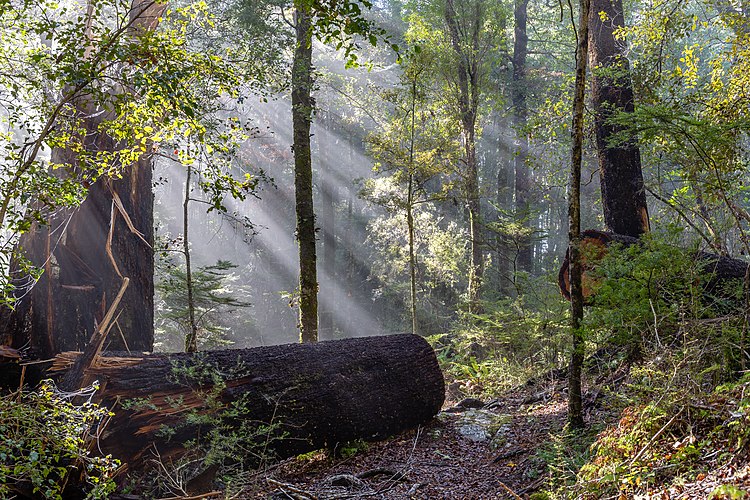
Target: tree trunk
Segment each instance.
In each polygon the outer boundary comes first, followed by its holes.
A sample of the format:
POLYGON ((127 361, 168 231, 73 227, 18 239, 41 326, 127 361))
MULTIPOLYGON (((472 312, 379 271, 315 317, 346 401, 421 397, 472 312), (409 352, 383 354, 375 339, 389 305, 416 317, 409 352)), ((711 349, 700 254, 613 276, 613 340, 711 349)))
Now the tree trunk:
MULTIPOLYGON (((101 438, 101 449, 137 468, 143 461, 153 457, 154 447, 164 461, 186 453, 185 442, 207 433, 207 426, 219 424, 222 417, 213 402, 230 409, 233 403, 240 404, 232 418, 260 424, 277 424, 270 436, 269 447, 281 458, 357 439, 381 439, 426 422, 439 411, 444 400, 444 381, 434 351, 421 336, 399 334, 386 336, 208 352, 193 355, 184 353, 127 358, 99 358, 99 364, 86 372, 102 381, 102 403, 113 408, 115 414, 101 438), (212 424, 188 425, 185 416, 191 413, 216 417, 212 424), (117 402, 148 400, 147 407, 126 409, 116 406, 117 402), (163 433, 165 426, 173 429, 174 433, 163 433), (213 394, 218 401, 211 401, 207 394, 213 394)), ((71 362, 67 353, 56 360, 55 367, 65 369, 71 362)), ((231 425, 231 417, 220 423, 231 425)))
MULTIPOLYGON (((515 293, 514 282, 517 251, 511 243, 510 236, 505 228, 499 228, 494 238, 496 247, 495 256, 495 270, 497 275, 494 287, 498 293, 499 297, 510 297, 515 293)), ((497 143, 497 154, 496 193, 495 200, 497 208, 496 215, 498 221, 502 221, 508 212, 513 203, 513 196, 514 188, 511 184, 513 163, 504 161, 512 151, 506 145, 505 137, 500 133, 497 143)))
POLYGON ((185 273, 186 281, 187 302, 189 326, 185 341, 185 352, 198 352, 197 345, 198 329, 195 314, 194 289, 192 275, 191 255, 189 241, 189 205, 191 188, 192 164, 187 164, 186 170, 185 190, 183 204, 183 253, 185 258, 186 274, 185 273))
POLYGON ((624 127, 611 123, 611 118, 621 112, 632 113, 634 109, 634 100, 629 65, 618 45, 614 32, 624 26, 622 0, 591 0, 590 23, 590 61, 593 75, 592 88, 592 98, 594 110, 596 138, 601 182, 601 192, 606 226, 615 233, 636 237, 650 230, 649 221, 639 149, 635 138, 617 144, 613 143, 617 135, 624 131, 624 127))
POLYGON ((412 324, 412 334, 416 335, 419 334, 417 311, 416 261, 415 250, 415 233, 413 211, 414 211, 413 194, 413 173, 410 173, 408 183, 408 199, 406 208, 407 212, 407 225, 408 235, 409 257, 410 287, 410 308, 412 324))
POLYGON ((295 168, 295 185, 297 228, 297 237, 299 245, 299 263, 300 267, 299 290, 299 325, 301 342, 316 342, 318 338, 318 293, 315 224, 310 134, 314 103, 311 97, 312 83, 312 13, 308 2, 304 0, 295 0, 294 4, 296 12, 296 42, 292 72, 292 108, 293 130, 293 149, 295 168))
POLYGON ((584 133, 584 105, 586 81, 590 0, 579 0, 579 9, 578 42, 576 52, 576 72, 571 133, 572 137, 571 170, 569 189, 569 252, 570 259, 571 323, 572 339, 571 360, 568 381, 569 387, 568 422, 572 428, 577 429, 584 427, 582 400, 582 387, 581 374, 585 351, 585 340, 582 327, 583 313, 582 273, 580 245, 581 206, 580 199, 581 173, 584 133))
POLYGON ((469 272, 469 284, 468 291, 470 312, 480 312, 481 291, 484 269, 482 241, 479 178, 476 151, 476 124, 479 99, 479 67, 478 54, 479 32, 481 28, 481 5, 477 4, 476 18, 471 24, 471 32, 464 35, 467 39, 462 38, 462 33, 452 0, 447 0, 444 15, 457 61, 458 105, 462 130, 462 138, 466 168, 464 175, 467 204, 469 214, 471 249, 469 272), (465 43, 471 43, 470 47, 465 47, 465 43))
POLYGON ((416 129, 416 118, 417 82, 418 74, 415 74, 412 81, 411 90, 411 110, 410 108, 411 119, 409 153, 409 167, 407 189, 407 200, 406 207, 409 255, 410 289, 410 308, 412 324, 412 334, 417 335, 419 331, 417 312, 416 258, 415 247, 414 208, 415 203, 414 196, 414 181, 415 169, 414 160, 416 129))
MULTIPOLYGON (((525 130, 527 123, 527 93, 526 66, 528 39, 527 32, 527 14, 528 0, 516 0, 514 8, 515 30, 514 50, 512 61, 513 66, 512 87, 513 124, 516 135, 513 163, 515 174, 516 218, 524 229, 530 224, 530 204, 529 200, 530 182, 529 169, 527 164, 528 154, 528 138, 525 130)), ((532 247, 529 236, 522 236, 519 240, 519 248, 517 260, 517 268, 523 271, 532 272, 532 247)))

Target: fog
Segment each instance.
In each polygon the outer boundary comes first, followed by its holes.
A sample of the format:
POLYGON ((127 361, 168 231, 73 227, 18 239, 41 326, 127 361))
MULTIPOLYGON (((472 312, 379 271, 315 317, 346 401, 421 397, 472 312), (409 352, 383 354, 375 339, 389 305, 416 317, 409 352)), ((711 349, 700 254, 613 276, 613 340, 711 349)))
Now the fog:
MULTIPOLYGON (((190 242, 193 267, 211 265, 221 258, 237 265, 234 295, 253 304, 249 308, 227 311, 221 321, 230 327, 235 347, 276 344, 298 341, 297 308, 290 305, 290 295, 297 289, 298 261, 295 228, 291 113, 290 102, 284 96, 266 101, 258 97, 246 99, 241 114, 262 132, 245 143, 239 156, 244 166, 255 172, 262 171, 266 178, 258 187, 257 196, 243 201, 226 199, 227 212, 247 216, 254 226, 249 229, 216 212, 207 213, 207 205, 196 201, 190 204, 190 242)), ((375 210, 358 197, 359 179, 372 175, 372 163, 365 155, 362 140, 362 130, 340 127, 331 113, 320 113, 314 120, 312 140, 318 252, 319 314, 321 321, 320 340, 390 333, 378 317, 372 284, 368 277, 367 253, 362 245, 366 238, 364 225, 357 222, 370 216, 375 210), (329 262, 332 250, 325 245, 333 247, 333 262, 329 262)), ((174 161, 163 159, 157 163, 155 178, 167 179, 155 186, 155 206, 158 237, 173 238, 182 235, 182 205, 184 198, 185 167, 174 161)), ((202 196, 196 185, 191 196, 198 199, 202 196)))

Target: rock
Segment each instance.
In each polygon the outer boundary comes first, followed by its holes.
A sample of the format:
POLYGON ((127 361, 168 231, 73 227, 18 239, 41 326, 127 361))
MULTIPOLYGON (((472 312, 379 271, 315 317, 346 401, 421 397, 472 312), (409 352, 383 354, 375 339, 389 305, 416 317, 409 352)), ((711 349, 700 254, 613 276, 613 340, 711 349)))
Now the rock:
POLYGON ((499 449, 507 443, 507 435, 512 427, 509 421, 507 423, 503 423, 498 429, 495 433, 490 443, 490 447, 494 450, 499 449))
POLYGON ((485 403, 475 398, 466 398, 461 401, 452 407, 443 411, 453 413, 458 413, 463 412, 469 409, 479 409, 485 407, 485 403))
POLYGON ((499 415, 487 410, 479 409, 469 409, 461 414, 458 419, 457 424, 458 432, 464 437, 472 441, 479 442, 490 442, 502 427, 510 423, 510 416, 506 415, 499 415))
POLYGON ((331 486, 337 486, 346 488, 351 489, 362 489, 366 486, 364 482, 356 476, 349 474, 339 474, 330 477, 326 479, 325 483, 331 486))

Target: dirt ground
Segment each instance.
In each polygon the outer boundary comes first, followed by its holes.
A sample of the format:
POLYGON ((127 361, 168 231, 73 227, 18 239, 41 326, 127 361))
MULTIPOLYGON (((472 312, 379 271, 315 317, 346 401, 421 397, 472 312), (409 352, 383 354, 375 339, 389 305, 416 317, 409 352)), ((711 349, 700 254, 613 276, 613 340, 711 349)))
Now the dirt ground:
POLYGON ((385 441, 367 444, 347 458, 332 458, 330 453, 321 452, 304 458, 289 459, 260 475, 254 483, 237 498, 310 499, 328 500, 350 498, 397 499, 480 499, 525 498, 528 494, 546 485, 544 464, 537 451, 548 439, 550 433, 561 428, 565 423, 567 407, 564 396, 551 389, 543 395, 516 392, 512 395, 488 402, 484 408, 497 415, 504 423, 502 440, 477 442, 461 434, 462 415, 467 410, 455 406, 455 401, 448 401, 443 412, 425 426, 401 434, 385 441))

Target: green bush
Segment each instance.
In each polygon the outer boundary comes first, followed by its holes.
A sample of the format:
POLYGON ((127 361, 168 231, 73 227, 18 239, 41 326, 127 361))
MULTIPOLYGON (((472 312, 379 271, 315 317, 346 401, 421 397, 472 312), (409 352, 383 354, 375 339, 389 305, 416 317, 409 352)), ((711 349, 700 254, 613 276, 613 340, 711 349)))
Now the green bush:
POLYGON ((120 463, 108 455, 104 457, 93 455, 91 451, 95 444, 96 430, 109 415, 108 410, 90 402, 75 404, 58 392, 51 381, 46 381, 34 392, 19 392, 0 398, 0 498, 14 494, 55 499, 63 499, 66 495, 66 488, 75 487, 85 490, 86 498, 106 498, 115 488, 113 477, 120 463))

